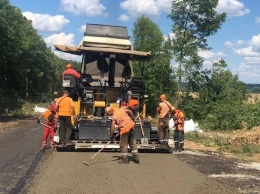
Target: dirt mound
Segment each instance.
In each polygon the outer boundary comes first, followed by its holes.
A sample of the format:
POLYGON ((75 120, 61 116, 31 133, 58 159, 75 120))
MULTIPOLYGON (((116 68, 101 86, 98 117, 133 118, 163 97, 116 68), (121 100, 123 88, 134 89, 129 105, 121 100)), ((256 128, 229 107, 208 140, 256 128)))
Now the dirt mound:
POLYGON ((244 144, 250 144, 259 145, 260 143, 260 127, 254 127, 253 129, 249 130, 245 130, 235 131, 233 132, 226 138, 227 144, 232 144, 230 145, 238 146, 244 144))

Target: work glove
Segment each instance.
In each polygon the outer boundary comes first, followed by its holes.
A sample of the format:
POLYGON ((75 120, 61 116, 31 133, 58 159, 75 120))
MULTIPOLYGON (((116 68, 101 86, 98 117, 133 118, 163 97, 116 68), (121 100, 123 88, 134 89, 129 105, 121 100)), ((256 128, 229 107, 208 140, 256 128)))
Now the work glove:
POLYGON ((40 124, 40 119, 37 119, 37 123, 40 124))

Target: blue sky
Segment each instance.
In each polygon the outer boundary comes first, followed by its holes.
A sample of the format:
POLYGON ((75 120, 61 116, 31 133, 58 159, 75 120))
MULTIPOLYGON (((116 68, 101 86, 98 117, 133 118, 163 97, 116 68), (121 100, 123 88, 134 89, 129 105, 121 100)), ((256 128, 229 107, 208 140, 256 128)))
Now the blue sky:
MULTIPOLYGON (((86 23, 126 26, 131 37, 133 25, 137 18, 144 14, 156 23, 160 27, 161 31, 164 35, 170 35, 174 36, 171 29, 172 21, 167 16, 170 12, 171 0, 10 0, 11 5, 18 7, 26 18, 32 21, 33 26, 43 38, 47 45, 52 48, 54 44, 64 44, 73 46, 77 46, 82 39, 86 23)), ((259 9, 260 5, 260 0, 220 0, 216 10, 220 13, 227 12, 228 16, 225 22, 217 33, 207 39, 212 50, 205 52, 200 52, 200 55, 204 57, 205 61, 205 66, 210 67, 214 61, 223 58, 227 63, 229 68, 234 74, 238 74, 240 80, 246 83, 260 83, 260 13, 259 9)), ((77 56, 65 54, 65 53, 54 51, 59 57, 74 60, 80 60, 77 56)), ((173 63, 173 67, 177 65, 173 63)))

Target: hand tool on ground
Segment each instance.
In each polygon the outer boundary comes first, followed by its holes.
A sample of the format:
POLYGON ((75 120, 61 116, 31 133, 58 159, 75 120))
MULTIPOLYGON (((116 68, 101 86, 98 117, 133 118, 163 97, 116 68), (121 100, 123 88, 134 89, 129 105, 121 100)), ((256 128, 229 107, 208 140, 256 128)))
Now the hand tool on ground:
MULTIPOLYGON (((102 151, 106 146, 110 144, 113 140, 110 141, 106 143, 108 144, 104 145, 104 147, 102 148, 95 154, 90 158, 88 162, 83 162, 84 165, 85 163, 88 167, 90 165, 90 161, 102 151)), ((119 133, 114 137, 115 139, 118 135, 119 137, 119 133)))
POLYGON ((139 113, 138 112, 138 117, 141 129, 142 134, 141 143, 143 145, 148 146, 148 138, 145 137, 142 123, 141 118, 139 113))
POLYGON ((50 129, 54 130, 55 129, 41 122, 38 124, 40 124, 50 129))

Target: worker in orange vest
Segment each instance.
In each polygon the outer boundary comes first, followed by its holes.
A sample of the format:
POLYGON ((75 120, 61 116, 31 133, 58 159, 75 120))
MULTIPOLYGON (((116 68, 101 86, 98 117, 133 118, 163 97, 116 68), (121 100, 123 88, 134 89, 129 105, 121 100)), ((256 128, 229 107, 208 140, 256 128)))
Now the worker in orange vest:
POLYGON ((46 121, 45 124, 43 136, 42 145, 41 150, 42 150, 46 149, 48 136, 50 137, 51 149, 53 150, 55 148, 54 139, 55 131, 56 117, 55 105, 53 104, 51 104, 47 110, 42 114, 38 117, 37 122, 38 123, 40 124, 41 122, 41 118, 44 117, 46 121))
POLYGON ((184 150, 184 113, 180 110, 175 107, 172 107, 172 111, 175 127, 174 133, 175 149, 180 152, 184 150))
POLYGON ((134 163, 139 163, 139 156, 135 138, 134 135, 134 128, 135 124, 133 120, 130 118, 125 109, 126 108, 119 108, 115 110, 111 107, 107 107, 106 109, 107 115, 112 116, 112 120, 110 130, 110 138, 112 142, 114 139, 114 135, 115 125, 118 125, 118 128, 120 136, 120 149, 122 154, 122 158, 117 162, 120 164, 127 164, 129 163, 128 156, 128 144, 129 144, 132 154, 134 163))
POLYGON ((157 130, 159 141, 161 145, 163 148, 167 148, 168 147, 169 133, 169 120, 171 116, 171 113, 172 107, 171 103, 166 100, 167 99, 165 94, 162 94, 160 97, 160 102, 156 110, 158 114, 159 119, 158 122, 158 130, 157 130))
POLYGON ((72 131, 72 126, 71 117, 75 117, 75 110, 72 98, 70 97, 69 96, 69 92, 66 90, 63 91, 63 96, 57 99, 56 100, 55 106, 55 110, 57 110, 58 118, 58 120, 60 124, 60 131, 59 133, 61 145, 64 146, 72 145, 70 138, 72 131))
POLYGON ((72 74, 77 78, 79 79, 80 78, 80 74, 74 69, 73 70, 72 64, 67 64, 66 66, 66 70, 63 72, 62 77, 62 81, 64 77, 64 74, 72 74))

